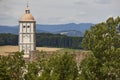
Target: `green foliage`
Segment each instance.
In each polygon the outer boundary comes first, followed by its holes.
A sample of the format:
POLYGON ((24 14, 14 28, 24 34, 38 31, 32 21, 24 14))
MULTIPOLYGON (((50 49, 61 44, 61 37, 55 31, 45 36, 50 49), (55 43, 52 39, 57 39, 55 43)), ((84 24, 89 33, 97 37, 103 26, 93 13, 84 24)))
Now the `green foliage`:
POLYGON ((8 56, 10 57, 9 60, 9 66, 11 67, 9 67, 12 77, 16 79, 22 79, 23 71, 23 69, 25 65, 25 61, 23 59, 23 54, 25 53, 21 52, 17 52, 12 56, 8 56))
POLYGON ((66 53, 64 54, 56 54, 52 55, 50 59, 48 61, 40 77, 39 76, 39 80, 75 80, 77 77, 77 72, 78 72, 76 63, 73 57, 73 55, 66 53))
MULTIPOLYGON (((81 47, 82 37, 70 37, 62 35, 57 34, 43 33, 37 33, 36 36, 36 46, 39 46, 44 47, 42 46, 47 47, 60 47, 71 48, 75 48, 79 49, 83 47, 81 47)), ((0 46, 3 45, 18 45, 18 35, 13 34, 9 34, 1 33, 0 36, 0 46)))
POLYGON ((38 53, 37 56, 36 60, 35 60, 31 62, 27 62, 26 65, 25 70, 26 68, 27 72, 24 76, 25 80, 76 80, 78 76, 78 70, 77 65, 75 61, 74 56, 72 54, 64 53, 60 54, 58 53, 54 53, 51 55, 50 55, 47 53, 42 51, 38 53), (49 55, 46 55, 47 54, 49 55))
POLYGON ((8 64, 7 65, 8 57, 0 56, 0 80, 10 80, 10 75, 8 74, 10 74, 7 66, 8 64))
POLYGON ((31 61, 26 63, 26 67, 27 73, 26 73, 24 78, 26 79, 24 80, 39 80, 39 75, 40 77, 39 73, 40 75, 45 68, 47 63, 47 58, 45 58, 45 56, 46 52, 42 51, 37 53, 36 54, 36 59, 33 61, 31 61))
POLYGON ((18 43, 18 36, 17 35, 9 34, 1 33, 0 36, 0 46, 3 45, 17 45, 18 43))
POLYGON ((37 46, 53 47, 60 47, 64 48, 62 47, 67 48, 83 48, 81 47, 82 37, 71 37, 63 35, 55 34, 54 34, 46 33, 48 34, 44 33, 38 33, 36 36, 36 40, 37 46))
POLYGON ((119 17, 116 19, 114 20, 112 17, 108 19, 105 23, 101 23, 96 25, 92 27, 91 28, 90 30, 86 31, 85 36, 85 38, 84 38, 82 43, 85 49, 90 50, 94 53, 92 54, 91 55, 91 56, 82 61, 81 65, 80 66, 82 72, 81 74, 83 78, 83 80, 118 80, 116 79, 120 78, 120 63, 119 65, 120 59, 120 35, 117 33, 116 28, 120 23, 120 19, 119 17))
POLYGON ((23 54, 23 52, 16 52, 15 55, 4 56, 0 56, 0 80, 19 80, 23 79, 22 74, 23 76, 23 69, 21 68, 23 68, 25 64, 23 63, 25 63, 22 56, 23 54))
POLYGON ((29 62, 26 64, 26 68, 27 72, 24 76, 25 80, 35 80, 38 76, 39 69, 37 65, 37 63, 33 62, 29 62))

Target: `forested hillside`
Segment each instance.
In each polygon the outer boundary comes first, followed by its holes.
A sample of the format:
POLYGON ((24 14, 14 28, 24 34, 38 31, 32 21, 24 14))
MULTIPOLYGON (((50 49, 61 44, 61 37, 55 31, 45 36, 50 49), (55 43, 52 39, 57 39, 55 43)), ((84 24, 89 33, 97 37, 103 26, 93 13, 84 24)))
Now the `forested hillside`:
MULTIPOLYGON (((37 46, 46 47, 58 47, 71 48, 75 48, 79 49, 83 47, 81 47, 82 37, 70 37, 63 35, 57 34, 43 33, 37 33, 36 36, 36 44, 37 46)), ((5 45, 18 45, 18 35, 13 34, 1 33, 0 36, 0 46, 5 45)))

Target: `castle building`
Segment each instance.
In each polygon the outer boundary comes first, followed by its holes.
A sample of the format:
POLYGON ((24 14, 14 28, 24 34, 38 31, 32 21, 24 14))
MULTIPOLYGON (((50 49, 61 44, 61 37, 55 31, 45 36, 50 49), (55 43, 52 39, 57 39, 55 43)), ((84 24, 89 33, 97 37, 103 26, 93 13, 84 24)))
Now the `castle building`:
POLYGON ((35 21, 33 16, 30 14, 30 10, 28 6, 27 7, 25 11, 25 13, 21 18, 19 22, 19 44, 18 42, 19 46, 19 51, 21 51, 19 52, 24 51, 24 56, 22 57, 26 58, 29 58, 30 57, 30 53, 31 51, 35 51, 36 49, 36 35, 35 37, 36 31, 36 21, 35 21))

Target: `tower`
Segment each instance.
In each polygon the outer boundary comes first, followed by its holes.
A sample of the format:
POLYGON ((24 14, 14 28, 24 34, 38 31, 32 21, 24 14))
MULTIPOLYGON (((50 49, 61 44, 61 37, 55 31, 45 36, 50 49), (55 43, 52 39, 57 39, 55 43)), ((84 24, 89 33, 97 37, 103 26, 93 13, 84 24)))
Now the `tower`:
POLYGON ((36 30, 36 21, 35 21, 33 16, 30 14, 30 10, 27 4, 27 7, 25 11, 25 13, 21 18, 19 22, 19 51, 24 51, 24 58, 29 58, 30 54, 31 51, 35 51, 36 49, 36 36, 35 38, 36 30))

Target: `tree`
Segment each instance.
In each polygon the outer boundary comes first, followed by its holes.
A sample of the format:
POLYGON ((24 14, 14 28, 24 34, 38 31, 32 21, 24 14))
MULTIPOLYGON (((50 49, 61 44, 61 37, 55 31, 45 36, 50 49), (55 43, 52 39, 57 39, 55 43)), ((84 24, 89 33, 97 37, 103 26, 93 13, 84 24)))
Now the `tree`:
POLYGON ((23 68, 25 64, 25 63, 23 59, 23 54, 25 53, 21 52, 17 52, 15 53, 13 54, 15 55, 4 56, 0 56, 0 80, 19 80, 23 79, 23 68))
POLYGON ((120 63, 119 65, 120 59, 120 35, 117 33, 116 28, 116 26, 117 28, 119 23, 120 25, 120 17, 118 17, 114 20, 111 16, 111 18, 109 18, 106 22, 100 23, 96 25, 92 26, 90 30, 87 30, 84 36, 84 38, 82 43, 84 48, 91 51, 92 53, 89 57, 83 60, 80 65, 82 79, 85 80, 115 80, 120 79, 120 63))
POLYGON ((77 70, 77 66, 75 61, 73 57, 73 55, 66 53, 64 54, 55 54, 49 59, 47 64, 43 71, 43 72, 39 79, 42 80, 75 80, 77 77, 78 71, 77 70))
POLYGON ((26 68, 25 69, 27 70, 25 76, 24 74, 24 79, 27 80, 36 80, 38 76, 39 70, 39 68, 37 62, 29 62, 26 64, 26 68))
MULTIPOLYGON (((57 34, 43 33, 37 33, 36 36, 36 46, 40 46, 51 47, 60 47, 64 48, 62 47, 69 48, 73 48, 78 49, 83 48, 81 46, 82 38, 84 37, 73 37, 57 34)), ((18 35, 14 34, 6 33, 0 33, 0 46, 7 45, 18 45, 18 35)))
POLYGON ((10 73, 9 73, 7 61, 8 61, 8 57, 2 56, 0 56, 0 80, 10 80, 10 73))

